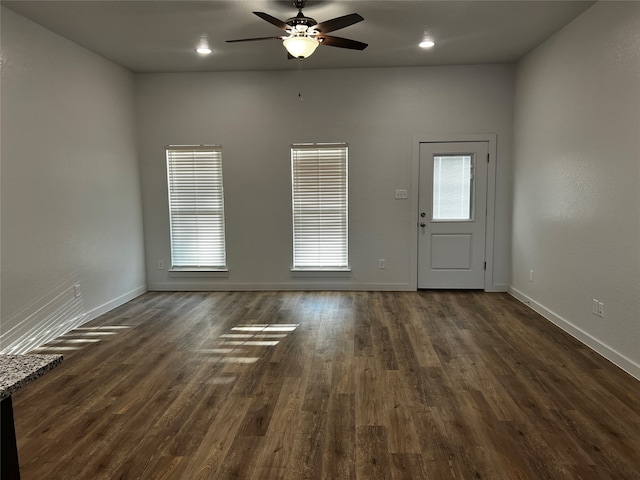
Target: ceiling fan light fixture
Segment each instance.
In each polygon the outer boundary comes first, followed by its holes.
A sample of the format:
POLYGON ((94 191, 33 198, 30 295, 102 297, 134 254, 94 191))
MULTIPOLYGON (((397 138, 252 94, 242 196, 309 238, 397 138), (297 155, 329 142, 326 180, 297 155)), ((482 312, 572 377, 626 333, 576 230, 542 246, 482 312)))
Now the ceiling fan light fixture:
POLYGON ((296 58, 306 58, 312 55, 316 49, 319 43, 317 39, 309 36, 293 36, 283 40, 283 44, 289 54, 296 58))
POLYGON ((432 40, 428 38, 424 38, 419 44, 420 47, 425 49, 432 48, 434 45, 435 47, 435 42, 432 40))

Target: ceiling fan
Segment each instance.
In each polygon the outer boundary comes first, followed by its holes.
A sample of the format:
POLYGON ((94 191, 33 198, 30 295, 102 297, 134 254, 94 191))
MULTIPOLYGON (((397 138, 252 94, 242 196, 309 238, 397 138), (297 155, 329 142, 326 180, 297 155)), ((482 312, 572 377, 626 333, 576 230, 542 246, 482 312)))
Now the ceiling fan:
POLYGON ((266 21, 285 31, 287 35, 231 40, 227 40, 227 43, 280 39, 288 52, 290 58, 307 58, 314 52, 318 45, 324 45, 356 50, 364 50, 368 45, 359 41, 327 35, 329 33, 353 25, 365 19, 356 13, 346 15, 319 23, 315 19, 305 16, 302 11, 306 4, 306 0, 293 0, 293 6, 299 10, 297 15, 285 21, 280 20, 264 12, 252 12, 257 16, 266 21))

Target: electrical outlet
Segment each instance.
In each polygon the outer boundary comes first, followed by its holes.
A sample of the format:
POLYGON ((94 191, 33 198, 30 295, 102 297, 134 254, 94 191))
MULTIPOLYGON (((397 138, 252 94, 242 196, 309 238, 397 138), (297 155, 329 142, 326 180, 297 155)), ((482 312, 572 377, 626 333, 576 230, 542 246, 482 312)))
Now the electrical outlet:
POLYGON ((592 299, 592 313, 597 316, 603 318, 604 316, 604 303, 596 299, 592 299))
POLYGON ((408 190, 406 189, 396 189, 395 192, 395 199, 408 199, 408 190))
POLYGON ((534 282, 534 270, 529 270, 529 280, 530 282, 534 282))
POLYGON ((81 293, 80 284, 75 284, 74 287, 74 294, 75 298, 79 298, 81 295, 81 293))
POLYGON ((160 270, 163 270, 164 268, 164 260, 158 260, 157 264, 157 268, 160 270))
POLYGON ((384 259, 379 259, 379 269, 385 269, 386 267, 386 260, 384 259))

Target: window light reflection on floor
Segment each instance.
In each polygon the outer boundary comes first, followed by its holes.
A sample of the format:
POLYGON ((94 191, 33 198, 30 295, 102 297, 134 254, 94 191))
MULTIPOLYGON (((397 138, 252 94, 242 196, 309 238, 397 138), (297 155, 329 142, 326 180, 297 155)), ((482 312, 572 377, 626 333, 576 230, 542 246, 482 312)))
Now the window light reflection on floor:
POLYGON ((259 331, 263 331, 266 326, 267 325, 253 325, 251 326, 236 326, 231 328, 231 330, 238 331, 249 331, 249 332, 253 331, 257 332, 259 331))
POLYGON ((99 338, 64 338, 64 336, 51 341, 47 345, 51 346, 55 344, 78 343, 97 343, 101 341, 99 338))
POLYGON ((261 357, 247 356, 245 351, 251 348, 253 353, 256 347, 275 347, 285 338, 299 326, 299 324, 241 324, 231 327, 230 331, 234 333, 224 333, 219 336, 219 343, 222 348, 206 349, 196 350, 200 353, 209 352, 213 354, 220 353, 225 351, 225 355, 218 359, 209 358, 209 360, 217 361, 228 364, 252 364, 258 361, 261 357), (233 347, 241 347, 237 349, 225 348, 230 346, 233 347))
POLYGON ((131 326, 117 325, 111 325, 107 326, 85 327, 78 327, 71 331, 100 330, 115 330, 128 329, 132 328, 131 326))
MULTIPOLYGON (((194 350, 193 353, 206 355, 208 361, 226 364, 249 365, 255 363, 262 357, 258 356, 248 355, 250 348, 253 353, 256 347, 275 347, 285 338, 299 327, 299 324, 241 324, 230 328, 231 332, 219 335, 220 348, 202 349, 194 350)), ((98 343, 110 336, 133 327, 122 325, 105 325, 107 326, 79 327, 34 350, 34 352, 43 352, 52 353, 65 351, 78 350, 88 345, 98 343)), ((234 381, 236 377, 230 376, 217 376, 212 382, 222 384, 228 384, 234 381)))
POLYGON ((50 353, 54 354, 60 351, 69 351, 78 350, 83 346, 74 346, 76 347, 68 346, 41 346, 31 351, 34 353, 50 353))
POLYGON ((270 341, 248 340, 244 341, 240 340, 232 340, 223 342, 224 345, 245 346, 276 346, 280 341, 270 341))
POLYGON ((290 332, 295 330, 299 325, 270 325, 263 330, 266 332, 290 332))
POLYGON ((122 325, 105 325, 107 326, 85 327, 78 327, 33 350, 34 353, 54 353, 58 352, 78 350, 90 344, 100 343, 105 337, 117 334, 126 329, 130 329, 130 326, 122 325))
POLYGON ((115 335, 119 333, 120 332, 114 331, 100 331, 96 330, 88 331, 77 332, 74 330, 64 335, 75 336, 104 336, 115 335))
POLYGON ((231 330, 237 331, 274 332, 290 332, 295 330, 300 324, 256 324, 254 325, 239 325, 231 328, 231 330))
POLYGON ((238 334, 223 334, 219 336, 222 338, 285 338, 288 334, 280 334, 258 333, 254 334, 250 333, 242 333, 238 334))

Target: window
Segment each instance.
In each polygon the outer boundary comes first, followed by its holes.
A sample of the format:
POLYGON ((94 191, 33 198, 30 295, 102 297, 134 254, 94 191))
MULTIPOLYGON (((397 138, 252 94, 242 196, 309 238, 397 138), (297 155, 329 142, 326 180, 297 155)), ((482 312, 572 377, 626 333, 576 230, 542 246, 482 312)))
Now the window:
POLYGON ((226 270, 225 232, 222 163, 222 152, 220 146, 169 146, 166 150, 168 179, 172 269, 195 270, 226 270))
POLYGON ((293 239, 293 269, 348 270, 348 148, 346 144, 294 144, 291 149, 292 173, 293 239))
POLYGON ((467 155, 434 156, 433 205, 432 220, 472 220, 471 198, 472 182, 473 177, 472 173, 473 165, 471 156, 467 155))

